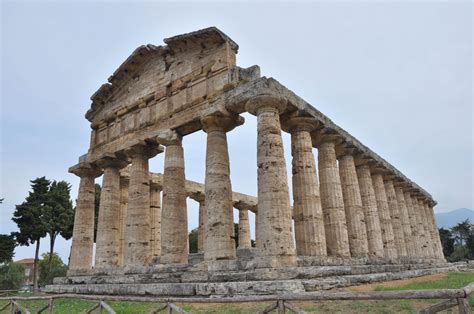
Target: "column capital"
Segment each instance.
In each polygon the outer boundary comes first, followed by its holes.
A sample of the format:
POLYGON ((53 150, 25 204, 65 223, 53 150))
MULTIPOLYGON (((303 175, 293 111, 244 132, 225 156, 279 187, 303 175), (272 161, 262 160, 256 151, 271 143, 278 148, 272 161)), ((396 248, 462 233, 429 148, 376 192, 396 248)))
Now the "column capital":
POLYGON ((80 163, 75 165, 69 168, 69 172, 74 174, 82 178, 83 177, 88 177, 95 178, 101 175, 102 174, 102 170, 98 168, 98 167, 91 163, 83 162, 80 163))
POLYGON ((96 161, 95 162, 96 165, 101 168, 107 168, 109 167, 114 168, 121 169, 127 166, 129 163, 128 161, 121 159, 117 157, 113 154, 106 154, 96 161))
POLYGON ((311 132, 317 129, 319 125, 319 123, 315 118, 309 117, 302 117, 296 116, 298 117, 291 117, 282 121, 282 125, 284 125, 285 129, 288 129, 290 133, 305 131, 307 132, 311 132))
POLYGON ((329 143, 331 143, 335 146, 343 142, 343 140, 340 135, 338 135, 335 131, 328 129, 321 129, 323 130, 319 130, 311 132, 311 137, 313 142, 318 148, 322 145, 329 143))
POLYGON ((277 110, 279 114, 283 113, 287 107, 287 101, 285 98, 272 95, 260 95, 255 97, 248 100, 245 106, 246 111, 250 112, 252 114, 257 115, 259 111, 271 108, 277 110))
POLYGON ((201 124, 204 132, 208 133, 214 131, 228 132, 235 128, 235 127, 239 126, 243 124, 245 120, 244 118, 236 114, 221 114, 217 115, 210 115, 206 116, 201 119, 201 124))
POLYGON ((128 157, 132 158, 136 156, 144 156, 148 158, 151 158, 164 151, 164 147, 160 145, 155 143, 151 143, 143 141, 134 144, 125 150, 124 152, 128 157))

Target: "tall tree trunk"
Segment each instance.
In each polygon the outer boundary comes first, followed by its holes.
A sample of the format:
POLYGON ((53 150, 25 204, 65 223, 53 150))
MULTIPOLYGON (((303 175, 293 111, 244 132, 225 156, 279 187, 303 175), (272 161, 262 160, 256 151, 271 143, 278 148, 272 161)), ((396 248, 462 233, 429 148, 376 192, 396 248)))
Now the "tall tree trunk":
POLYGON ((50 247, 48 265, 48 277, 50 276, 52 268, 52 261, 54 249, 55 241, 57 235, 54 231, 50 236, 50 247))
POLYGON ((35 257, 34 261, 33 272, 33 289, 36 293, 39 289, 38 288, 38 267, 39 253, 40 243, 40 239, 39 237, 36 241, 35 257))

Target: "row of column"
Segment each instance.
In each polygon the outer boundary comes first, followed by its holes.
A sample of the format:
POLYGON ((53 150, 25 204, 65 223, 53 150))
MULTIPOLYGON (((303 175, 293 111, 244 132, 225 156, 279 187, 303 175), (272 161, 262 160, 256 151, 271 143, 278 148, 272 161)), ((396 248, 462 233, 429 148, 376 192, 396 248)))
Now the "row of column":
MULTIPOLYGON (((286 99, 270 96, 260 96, 247 101, 246 110, 257 116, 258 213, 256 223, 257 250, 272 266, 295 265, 297 256, 385 257, 390 258, 403 257, 442 258, 442 251, 432 209, 429 204, 404 187, 402 183, 393 181, 382 172, 373 171, 368 163, 350 150, 337 151, 338 137, 330 134, 314 134, 317 126, 313 119, 305 117, 294 117, 286 121, 292 140, 292 175, 294 207, 292 212, 291 208, 281 132, 280 114, 286 109, 286 99), (317 166, 312 152, 314 136, 318 152, 317 166), (293 238, 293 218, 295 225, 295 242, 293 238)), ((160 256, 161 264, 186 264, 188 260, 187 214, 183 147, 180 138, 166 143, 163 183, 163 201, 161 215, 161 226, 152 224, 153 207, 159 206, 159 197, 150 192, 148 162, 159 150, 157 145, 137 144, 126 152, 132 164, 127 199, 128 206, 121 206, 120 171, 127 163, 114 157, 104 158, 97 163, 97 168, 91 166, 77 167, 71 171, 81 177, 76 213, 70 265, 71 269, 90 269, 92 254, 94 198, 94 177, 100 175, 99 169, 103 169, 103 183, 100 204, 95 265, 99 268, 114 267, 119 265, 136 266, 149 264, 153 256, 160 256), (127 219, 121 223, 117 215, 125 210, 127 219), (120 235, 119 229, 126 230, 120 235)), ((244 122, 242 118, 233 114, 207 116, 201 120, 202 128, 207 134, 205 190, 205 198, 200 204, 200 228, 199 241, 206 261, 235 259, 232 194, 226 133, 244 122)), ((246 211, 240 211, 242 236, 249 238, 246 211)))

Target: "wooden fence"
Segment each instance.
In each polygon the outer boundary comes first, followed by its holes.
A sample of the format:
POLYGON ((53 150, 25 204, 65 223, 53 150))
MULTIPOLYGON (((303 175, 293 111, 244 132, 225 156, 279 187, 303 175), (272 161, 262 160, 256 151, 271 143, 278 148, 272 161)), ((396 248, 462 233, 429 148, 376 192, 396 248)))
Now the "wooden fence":
POLYGON ((21 305, 20 301, 41 300, 48 300, 48 304, 35 313, 53 313, 54 300, 71 298, 85 300, 95 301, 95 304, 85 313, 90 313, 97 310, 101 313, 106 312, 110 314, 116 313, 106 301, 122 301, 162 303, 161 307, 151 309, 148 313, 158 313, 162 311, 181 314, 188 313, 176 303, 232 303, 255 302, 272 302, 267 307, 258 313, 269 313, 276 310, 278 314, 283 314, 287 312, 296 313, 306 313, 290 302, 297 301, 318 301, 341 300, 383 300, 416 299, 441 299, 446 301, 429 306, 419 312, 424 314, 434 313, 451 308, 457 307, 461 314, 472 313, 466 298, 474 291, 474 282, 467 286, 461 289, 408 290, 402 291, 381 291, 359 292, 330 292, 326 291, 297 294, 258 296, 225 297, 219 298, 191 297, 174 298, 152 297, 124 296, 94 295, 63 294, 27 297, 0 297, 0 301, 7 301, 5 305, 0 305, 0 311, 7 310, 12 314, 20 313, 25 314, 31 313, 26 307, 21 305))

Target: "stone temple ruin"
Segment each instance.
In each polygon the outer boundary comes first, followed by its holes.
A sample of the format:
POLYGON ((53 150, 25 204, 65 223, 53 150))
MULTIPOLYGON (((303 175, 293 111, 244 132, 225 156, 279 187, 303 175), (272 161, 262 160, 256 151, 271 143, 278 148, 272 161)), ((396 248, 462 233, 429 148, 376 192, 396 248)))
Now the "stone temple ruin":
POLYGON ((68 277, 56 278, 46 291, 104 294, 148 294, 166 296, 210 296, 295 293, 446 271, 450 269, 444 258, 433 211, 436 203, 428 193, 309 104, 272 78, 261 77, 258 65, 243 69, 236 65, 237 44, 218 29, 213 27, 165 39, 166 46, 145 45, 136 49, 91 98, 92 104, 86 115, 92 127, 89 150, 70 171, 80 178, 68 277), (245 123, 240 114, 245 112, 257 116, 257 142, 258 198, 232 191, 226 133, 245 123), (205 184, 185 180, 182 137, 201 130, 207 135, 205 184), (186 197, 199 201, 199 254, 189 254, 186 197), (293 200, 291 205, 281 130, 291 133, 293 200), (94 264, 93 260, 94 214, 94 181, 102 174, 103 177, 94 264), (165 153, 163 174, 149 173, 148 160, 160 153, 165 153), (251 248, 248 210, 256 213, 256 248, 251 248), (234 247, 233 208, 239 209, 239 248, 234 247), (313 154, 313 147, 318 150, 317 162, 313 154))

